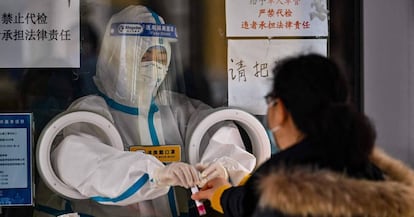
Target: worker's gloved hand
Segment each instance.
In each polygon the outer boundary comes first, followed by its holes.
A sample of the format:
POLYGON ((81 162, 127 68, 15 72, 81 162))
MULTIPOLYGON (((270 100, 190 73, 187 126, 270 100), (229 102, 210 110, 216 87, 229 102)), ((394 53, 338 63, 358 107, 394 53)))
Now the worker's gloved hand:
POLYGON ((219 177, 223 178, 227 180, 229 178, 227 170, 223 165, 223 164, 218 161, 216 161, 206 165, 204 164, 197 164, 196 167, 201 173, 201 181, 198 186, 201 187, 203 187, 204 186, 206 182, 215 178, 219 177))
POLYGON ((198 185, 200 182, 200 178, 199 173, 194 166, 181 162, 174 162, 170 164, 156 170, 153 177, 155 182, 156 183, 161 186, 181 186, 187 188, 198 185))
POLYGON ((234 185, 238 185, 243 178, 250 172, 243 167, 235 160, 228 157, 222 157, 210 163, 206 164, 197 164, 196 167, 201 173, 201 182, 197 185, 202 188, 208 181, 218 177, 226 179, 230 179, 230 180, 234 185))

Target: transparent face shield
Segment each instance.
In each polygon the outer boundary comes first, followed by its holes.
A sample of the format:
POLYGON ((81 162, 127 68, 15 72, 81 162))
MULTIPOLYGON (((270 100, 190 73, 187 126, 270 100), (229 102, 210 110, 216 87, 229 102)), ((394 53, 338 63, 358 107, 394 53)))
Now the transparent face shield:
POLYGON ((95 78, 95 82, 102 94, 119 104, 132 107, 147 108, 156 100, 160 103, 168 103, 168 98, 162 97, 159 93, 165 90, 172 90, 183 89, 181 80, 182 76, 178 73, 181 64, 177 63, 180 59, 176 49, 177 37, 175 26, 168 24, 145 23, 115 22, 111 20, 110 25, 107 26, 107 31, 104 36, 97 66, 97 74, 95 78))

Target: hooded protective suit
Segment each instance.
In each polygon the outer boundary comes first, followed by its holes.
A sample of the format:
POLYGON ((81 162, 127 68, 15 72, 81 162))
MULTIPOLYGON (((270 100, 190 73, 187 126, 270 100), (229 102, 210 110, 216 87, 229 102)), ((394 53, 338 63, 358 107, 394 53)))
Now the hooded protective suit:
MULTIPOLYGON (((191 131, 204 115, 213 109, 199 101, 190 99, 185 96, 168 90, 161 85, 168 73, 167 69, 171 60, 171 43, 176 40, 175 27, 165 24, 162 18, 144 6, 129 6, 113 16, 107 26, 100 51, 95 82, 100 92, 100 96, 87 96, 79 99, 72 104, 67 111, 85 110, 95 112, 104 116, 114 123, 122 137, 125 150, 117 150, 107 145, 97 129, 84 123, 73 124, 64 130, 64 138, 52 154, 52 162, 57 174, 65 183, 78 191, 90 200, 73 201, 64 209, 93 216, 158 216, 162 217, 175 216, 187 212, 186 207, 190 199, 187 195, 183 198, 169 186, 160 185, 153 181, 159 168, 166 167, 161 161, 152 155, 136 152, 129 152, 137 145, 148 146, 181 145, 181 160, 185 161, 186 140, 190 137, 191 131), (162 54, 149 61, 144 61, 149 49, 162 54)), ((204 151, 201 158, 202 163, 223 162, 232 165, 226 167, 231 180, 236 184, 256 166, 255 157, 246 151, 236 125, 227 123, 207 136, 207 142, 199 148, 204 151)), ((68 205, 67 201, 53 202, 51 197, 43 198, 42 211, 48 211, 46 206, 54 203, 55 211, 62 211, 62 206, 68 205)))

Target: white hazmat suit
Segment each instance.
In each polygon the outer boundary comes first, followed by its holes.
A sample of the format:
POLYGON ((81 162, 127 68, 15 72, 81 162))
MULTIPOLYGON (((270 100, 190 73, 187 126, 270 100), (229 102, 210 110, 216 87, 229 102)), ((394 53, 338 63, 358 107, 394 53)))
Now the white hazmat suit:
MULTIPOLYGON (((47 213, 47 205, 53 205, 55 210, 62 210, 57 207, 66 205, 66 210, 77 212, 82 216, 110 217, 119 216, 157 216, 162 217, 179 216, 187 212, 186 205, 191 198, 184 196, 170 186, 183 186, 187 188, 194 184, 198 177, 192 166, 182 163, 165 164, 152 155, 132 150, 135 146, 152 146, 181 145, 181 161, 185 161, 186 142, 189 138, 192 130, 204 115, 213 110, 206 104, 160 87, 166 76, 171 59, 171 43, 176 40, 175 27, 164 23, 162 18, 144 6, 132 5, 112 16, 106 29, 99 55, 95 80, 101 95, 86 96, 75 101, 67 111, 87 110, 103 115, 116 126, 123 140, 125 150, 118 150, 107 145, 97 129, 85 123, 72 124, 63 131, 64 138, 52 154, 52 163, 59 178, 66 184, 75 189, 90 200, 51 202, 52 198, 42 198, 46 202, 38 201, 47 213), (147 61, 145 57, 150 49, 162 53, 161 57, 147 61)), ((225 123, 207 136, 208 140, 200 149, 204 151, 201 156, 201 162, 205 165, 223 165, 231 181, 236 184, 256 166, 255 157, 245 150, 239 131, 233 123, 225 123)))

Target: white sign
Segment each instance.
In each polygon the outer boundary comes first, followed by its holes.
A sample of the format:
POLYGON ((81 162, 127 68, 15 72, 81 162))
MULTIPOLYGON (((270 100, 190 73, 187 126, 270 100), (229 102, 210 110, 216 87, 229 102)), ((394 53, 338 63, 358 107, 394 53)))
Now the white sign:
POLYGON ((42 68, 53 67, 57 68, 64 67, 80 68, 80 25, 79 0, 15 0, 11 1, 0 1, 0 10, 2 15, 0 23, 0 67, 5 68, 42 68))
POLYGON ((10 128, 8 129, 0 128, 0 150, 2 150, 0 157, 1 162, 0 165, 0 189, 15 188, 26 188, 28 185, 27 169, 29 165, 27 157, 27 130, 24 128, 10 128))
POLYGON ((32 152, 32 132, 33 128, 32 117, 31 113, 1 113, 0 116, 0 208, 2 205, 11 206, 20 206, 24 205, 33 206, 33 201, 32 152))
POLYGON ((265 115, 267 107, 264 97, 271 89, 273 75, 271 74, 276 62, 282 58, 294 55, 312 52, 327 56, 327 39, 282 39, 278 40, 228 40, 228 58, 227 62, 228 76, 228 102, 229 106, 234 106, 245 110, 256 115, 265 115))
POLYGON ((226 0, 226 28, 227 37, 254 37, 260 36, 264 37, 287 36, 328 36, 328 19, 327 0, 226 0))

